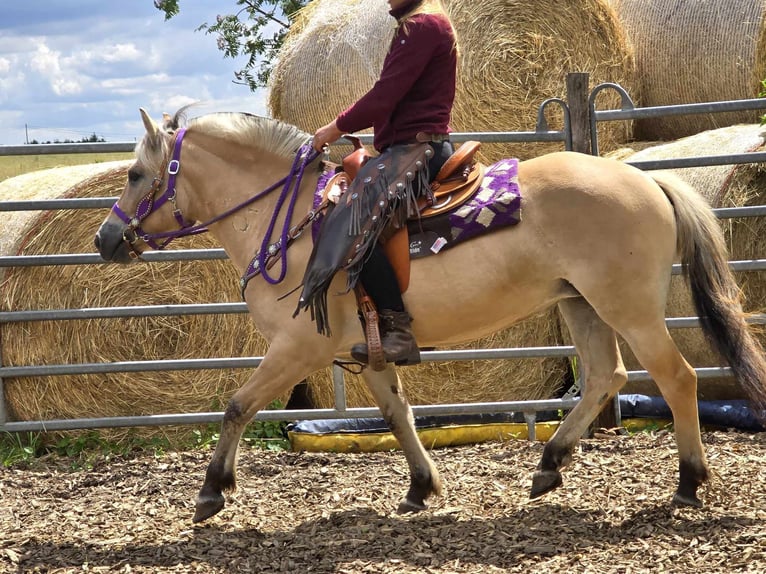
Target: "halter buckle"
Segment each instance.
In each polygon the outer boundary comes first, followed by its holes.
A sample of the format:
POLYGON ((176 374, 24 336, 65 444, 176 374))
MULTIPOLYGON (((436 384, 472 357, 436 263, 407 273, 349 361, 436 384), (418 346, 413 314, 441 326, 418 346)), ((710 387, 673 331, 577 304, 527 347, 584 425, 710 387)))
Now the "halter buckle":
POLYGON ((168 164, 167 173, 171 175, 176 175, 179 173, 180 169, 180 161, 176 159, 172 159, 168 164))

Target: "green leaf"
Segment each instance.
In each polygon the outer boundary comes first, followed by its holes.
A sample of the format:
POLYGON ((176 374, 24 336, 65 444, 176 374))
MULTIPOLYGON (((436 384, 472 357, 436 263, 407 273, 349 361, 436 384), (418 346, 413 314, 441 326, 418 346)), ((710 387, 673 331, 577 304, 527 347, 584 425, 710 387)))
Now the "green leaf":
MULTIPOLYGON (((218 15, 214 23, 202 23, 195 30, 217 36, 217 46, 226 58, 247 57, 247 62, 241 69, 234 72, 235 83, 245 84, 253 91, 266 86, 272 69, 287 32, 298 10, 306 6, 310 0, 237 0, 236 4, 239 8, 235 13, 218 15), (272 31, 275 23, 278 27, 276 32, 272 31)), ((180 12, 180 0, 154 0, 155 7, 165 13, 165 20, 169 20, 180 12)))

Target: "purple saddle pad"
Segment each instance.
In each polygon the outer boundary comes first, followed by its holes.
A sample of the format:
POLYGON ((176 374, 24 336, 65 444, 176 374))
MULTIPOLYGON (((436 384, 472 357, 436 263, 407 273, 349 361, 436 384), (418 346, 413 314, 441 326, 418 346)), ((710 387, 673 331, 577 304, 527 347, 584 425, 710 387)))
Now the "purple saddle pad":
POLYGON ((518 181, 518 159, 504 159, 488 167, 479 189, 476 194, 465 203, 455 209, 433 217, 409 222, 410 257, 414 259, 436 254, 467 240, 489 232, 499 228, 519 223, 521 219, 521 199, 518 181))

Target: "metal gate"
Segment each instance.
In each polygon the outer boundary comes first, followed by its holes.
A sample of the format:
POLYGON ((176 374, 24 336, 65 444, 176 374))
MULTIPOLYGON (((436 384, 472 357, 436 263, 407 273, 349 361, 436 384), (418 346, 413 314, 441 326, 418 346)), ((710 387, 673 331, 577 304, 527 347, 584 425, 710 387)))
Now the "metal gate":
MULTIPOLYGON (((570 74, 567 80, 567 100, 552 98, 539 105, 535 130, 526 132, 472 132, 451 134, 453 142, 476 140, 496 143, 561 142, 562 148, 598 154, 597 123, 605 121, 623 121, 668 115, 743 110, 766 110, 766 99, 745 100, 647 108, 637 108, 623 88, 615 84, 602 84, 589 91, 587 74, 570 74), (596 97, 604 90, 616 90, 622 97, 622 108, 618 110, 596 110, 596 97), (549 130, 545 112, 552 106, 562 110, 563 129, 549 130)), ((5 406, 3 379, 78 374, 236 368, 255 368, 262 357, 224 357, 187 360, 136 361, 113 363, 0 366, 0 431, 12 432, 194 424, 220 422, 223 412, 173 413, 157 415, 27 421, 10 421, 5 406)), ((221 313, 247 313, 245 303, 208 303, 204 304, 60 309, 41 311, 14 309, 0 312, 0 323, 27 321, 55 321, 146 316, 170 316, 221 313)), ((522 413, 528 426, 530 440, 534 440, 536 415, 540 411, 571 410, 579 401, 575 392, 560 399, 412 406, 415 415, 448 415, 508 412, 522 413)), ((576 356, 573 346, 430 351, 421 353, 423 361, 461 361, 576 356)), ((342 368, 334 367, 335 406, 331 409, 261 411, 255 420, 284 420, 379 417, 378 408, 347 408, 342 368)), ((766 162, 766 152, 723 156, 693 157, 636 164, 641 170, 766 162)), ((0 202, 0 211, 110 208, 116 198, 36 200, 0 202)), ((0 146, 0 155, 25 155, 33 151, 40 153, 69 153, 103 151, 132 151, 134 144, 93 143, 23 146, 0 146)), ((96 253, 0 257, 0 267, 103 264, 96 253)), ((183 261, 227 258, 222 249, 150 252, 145 255, 146 265, 158 261, 183 261)), ((766 206, 715 209, 719 218, 766 216, 766 206)), ((766 270, 766 259, 730 262, 733 271, 766 270)), ((726 367, 696 369, 699 378, 731 376, 731 370, 726 367)), ((697 317, 667 319, 668 328, 687 328, 699 325, 697 317)), ((630 371, 630 381, 649 379, 647 371, 630 371)), ((750 322, 766 324, 766 315, 755 315, 750 322)), ((619 421, 619 403, 614 401, 616 416, 619 421)), ((373 136, 361 136, 368 144, 373 136)), ((579 389, 583 381, 578 381, 574 387, 579 389)), ((672 273, 681 273, 677 265, 672 273)))

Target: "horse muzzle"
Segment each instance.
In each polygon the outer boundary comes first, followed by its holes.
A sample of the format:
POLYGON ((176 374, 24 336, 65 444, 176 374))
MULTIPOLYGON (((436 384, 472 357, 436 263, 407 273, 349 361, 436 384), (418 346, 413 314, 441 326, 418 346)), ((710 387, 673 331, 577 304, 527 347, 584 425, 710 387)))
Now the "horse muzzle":
POLYGON ((140 252, 135 247, 136 238, 134 232, 122 223, 107 221, 101 225, 95 236, 94 243, 97 250, 104 261, 119 263, 129 263, 134 261, 140 256, 140 252))

